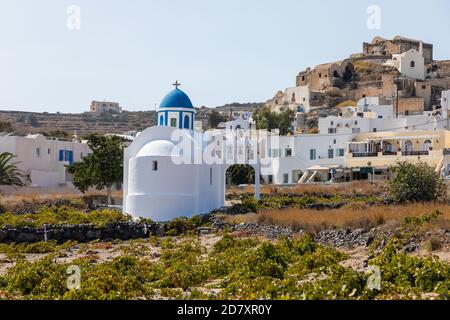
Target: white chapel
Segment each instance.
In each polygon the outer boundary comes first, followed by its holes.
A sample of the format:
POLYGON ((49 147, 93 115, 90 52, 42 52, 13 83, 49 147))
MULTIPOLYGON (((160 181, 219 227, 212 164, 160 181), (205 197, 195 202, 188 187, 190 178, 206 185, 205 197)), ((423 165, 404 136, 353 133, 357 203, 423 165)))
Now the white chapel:
POLYGON ((177 217, 209 212, 214 209, 224 206, 225 182, 225 166, 221 164, 208 164, 194 159, 195 149, 202 151, 205 147, 202 138, 206 133, 194 132, 195 110, 190 99, 183 91, 178 88, 180 84, 175 82, 175 89, 168 93, 162 101, 157 111, 157 125, 149 128, 140 133, 132 143, 125 149, 124 158, 124 184, 123 211, 137 217, 150 218, 155 221, 167 221, 177 217), (180 140, 187 141, 196 141, 180 152, 180 140))

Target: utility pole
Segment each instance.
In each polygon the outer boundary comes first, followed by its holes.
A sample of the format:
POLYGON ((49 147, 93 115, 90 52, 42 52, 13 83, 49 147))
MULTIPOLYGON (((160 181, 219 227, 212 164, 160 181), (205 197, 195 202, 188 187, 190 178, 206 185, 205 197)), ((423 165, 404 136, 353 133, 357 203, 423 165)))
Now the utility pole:
POLYGON ((398 118, 399 101, 399 72, 397 72, 396 89, 396 118, 398 118))

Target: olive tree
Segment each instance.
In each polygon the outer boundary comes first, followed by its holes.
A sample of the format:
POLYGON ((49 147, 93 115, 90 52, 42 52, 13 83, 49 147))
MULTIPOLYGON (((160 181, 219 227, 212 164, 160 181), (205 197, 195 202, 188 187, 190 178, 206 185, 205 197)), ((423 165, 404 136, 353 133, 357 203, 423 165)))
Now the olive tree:
POLYGON ((124 139, 118 136, 101 136, 97 134, 92 134, 88 136, 88 145, 91 149, 92 153, 84 157, 81 162, 75 163, 68 167, 68 171, 74 175, 73 182, 74 186, 78 188, 83 193, 93 186, 99 190, 106 188, 107 192, 108 204, 111 202, 111 189, 114 184, 123 182, 123 159, 124 139))

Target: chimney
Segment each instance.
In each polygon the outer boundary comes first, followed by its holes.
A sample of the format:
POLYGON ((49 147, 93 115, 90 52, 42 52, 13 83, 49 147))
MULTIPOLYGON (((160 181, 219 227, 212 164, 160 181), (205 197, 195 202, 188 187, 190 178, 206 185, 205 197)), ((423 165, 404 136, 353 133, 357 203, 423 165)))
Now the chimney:
POLYGON ((424 42, 420 41, 419 46, 419 53, 422 57, 423 55, 423 43, 424 42))

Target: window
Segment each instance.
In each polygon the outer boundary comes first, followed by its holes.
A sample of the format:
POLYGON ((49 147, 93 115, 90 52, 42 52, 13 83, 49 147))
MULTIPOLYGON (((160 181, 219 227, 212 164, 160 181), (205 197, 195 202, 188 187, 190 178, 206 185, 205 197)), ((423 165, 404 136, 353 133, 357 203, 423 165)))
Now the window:
POLYGON ((164 117, 161 115, 159 119, 159 122, 160 126, 164 125, 164 117))
POLYGON ((271 184, 273 183, 273 175, 268 175, 268 183, 271 184))
POLYGON ((68 161, 71 165, 73 162, 73 151, 69 150, 59 150, 59 161, 68 161))
POLYGON ((185 115, 184 120, 184 127, 185 129, 189 129, 190 125, 189 126, 190 120, 188 115, 185 115))
POLYGON ((328 149, 328 158, 334 158, 334 150, 332 149, 328 149))
POLYGON ((411 69, 412 68, 416 67, 415 66, 415 61, 414 60, 410 62, 411 69))
POLYGON ((213 170, 214 169, 210 168, 210 185, 212 185, 213 179, 213 170))
POLYGON ((358 121, 354 121, 354 125, 358 125, 358 121))
POLYGON ((320 74, 319 72, 319 78, 323 77, 322 76, 321 72, 320 74))
POLYGON ((52 153, 51 152, 51 150, 52 149, 48 148, 48 154, 52 153))
POLYGON ((328 128, 328 133, 331 134, 336 133, 336 128, 328 128))
POLYGON ((152 169, 153 171, 157 171, 158 169, 158 161, 153 161, 152 164, 152 169))
POLYGON ((333 139, 333 144, 336 144, 336 139, 333 139))
POLYGON ((365 114, 358 112, 360 113, 357 113, 358 118, 359 117, 363 117, 364 115, 365 114))
POLYGON ((424 85, 422 85, 422 89, 426 89, 426 86, 424 85))
POLYGON ((377 132, 377 128, 373 128, 373 132, 377 132))
POLYGON ((177 127, 177 119, 175 118, 171 118, 170 121, 170 126, 175 127, 177 127))
POLYGON ((292 149, 290 148, 286 148, 285 151, 285 157, 291 157, 292 155, 292 149))
POLYGON ((283 182, 284 184, 288 184, 289 182, 289 174, 285 173, 284 175, 283 173, 283 182))
POLYGON ((36 153, 37 157, 40 157, 40 148, 36 148, 36 153))
POLYGON ((83 158, 83 152, 80 152, 80 158, 83 158))
POLYGON ((378 119, 382 119, 384 117, 379 115, 378 118, 378 119))
POLYGON ((344 149, 345 148, 338 148, 340 149, 336 149, 336 157, 343 157, 345 152, 344 149))
POLYGON ((315 160, 316 158, 316 149, 310 149, 310 160, 315 160))
POLYGON ((330 121, 330 125, 333 126, 334 125, 334 121, 330 121))

